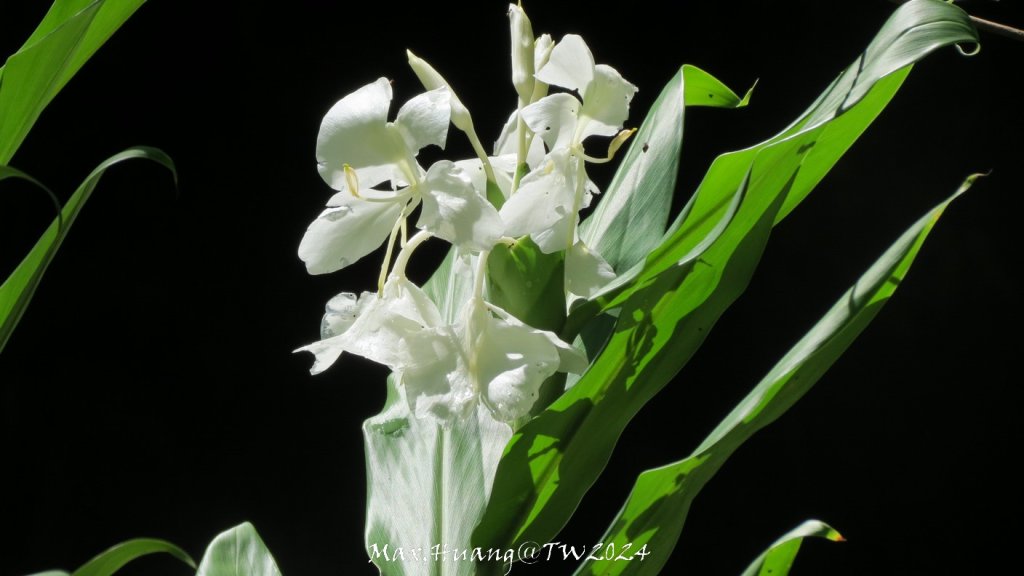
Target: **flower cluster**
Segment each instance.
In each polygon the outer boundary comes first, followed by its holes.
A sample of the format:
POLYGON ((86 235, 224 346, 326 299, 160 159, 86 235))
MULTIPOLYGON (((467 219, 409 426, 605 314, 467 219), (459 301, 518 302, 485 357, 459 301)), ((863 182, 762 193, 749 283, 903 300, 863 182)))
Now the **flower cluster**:
POLYGON ((510 245, 527 236, 545 253, 564 252, 566 299, 586 297, 615 277, 610 265, 578 239, 579 213, 599 190, 587 176, 586 163, 608 162, 632 131, 622 129, 636 88, 609 66, 595 64, 591 51, 579 35, 567 35, 556 43, 546 34, 535 39, 529 19, 519 5, 509 7, 512 40, 512 77, 519 101, 489 156, 476 134, 471 116, 447 82, 433 67, 409 51, 409 64, 427 91, 408 100, 389 121, 393 88, 383 77, 342 98, 327 112, 320 129, 316 149, 319 173, 336 192, 302 239, 298 252, 311 274, 340 270, 385 245, 385 256, 376 292, 342 293, 331 299, 322 323, 321 340, 299 349, 316 355, 312 373, 324 371, 347 351, 391 368, 415 415, 447 421, 465 416, 481 402, 497 420, 512 423, 528 414, 544 381, 558 371, 580 373, 588 367, 585 355, 550 332, 533 328, 487 300, 485 278, 489 253, 498 244, 510 245), (473 292, 453 323, 445 322, 435 302, 405 277, 405 268, 416 247, 433 236, 452 243, 462 264, 460 273, 472 275, 473 292), (444 149, 450 124, 466 134, 478 157, 454 162, 442 159, 425 169, 417 160, 420 150, 432 144, 444 149), (611 137, 606 156, 588 156, 583 143, 591 136, 611 137), (417 232, 410 237, 408 220, 418 209, 417 232), (549 94, 551 85, 567 90, 549 94))

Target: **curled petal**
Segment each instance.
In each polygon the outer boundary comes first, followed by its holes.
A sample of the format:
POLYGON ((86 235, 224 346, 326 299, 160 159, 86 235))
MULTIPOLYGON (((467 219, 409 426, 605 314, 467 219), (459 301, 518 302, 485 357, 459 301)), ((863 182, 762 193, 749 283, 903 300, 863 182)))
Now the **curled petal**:
POLYGON ((419 95, 406 102, 399 111, 395 123, 399 129, 409 149, 415 152, 432 144, 444 149, 451 115, 451 92, 445 85, 441 87, 419 95))
POLYGON ((403 206, 397 202, 365 202, 346 193, 341 193, 332 198, 331 202, 334 206, 327 209, 309 226, 299 246, 298 254, 310 274, 324 274, 344 268, 376 249, 386 240, 401 213, 403 206))
POLYGON ((557 93, 545 97, 523 109, 522 114, 524 120, 529 128, 544 141, 550 151, 559 148, 568 148, 575 142, 580 141, 576 134, 578 118, 580 114, 581 104, 578 99, 568 93, 557 93))
POLYGON ((638 88, 624 79, 615 69, 605 65, 597 65, 592 83, 585 90, 581 115, 585 117, 586 125, 581 129, 580 141, 591 135, 606 136, 614 136, 619 132, 628 116, 630 103, 638 88))
POLYGON ((355 354, 385 365, 397 372, 408 367, 417 368, 416 351, 409 345, 421 332, 441 326, 441 318, 436 306, 422 290, 403 278, 391 277, 385 285, 381 297, 374 293, 363 293, 356 304, 357 317, 338 334, 303 347, 296 351, 310 351, 317 357, 310 373, 318 374, 334 363, 343 352, 355 354))
POLYGON ((500 215, 505 223, 506 233, 511 236, 530 235, 546 254, 567 248, 572 242, 572 225, 577 217, 576 211, 577 175, 579 158, 564 149, 557 149, 545 158, 541 165, 523 178, 517 192, 510 197, 502 207, 500 215))
POLYGON ((328 185, 339 190, 345 185, 344 165, 349 164, 356 171, 363 187, 372 187, 390 179, 394 171, 393 164, 405 157, 402 143, 397 141, 387 125, 387 116, 392 96, 391 85, 385 77, 373 82, 346 96, 332 107, 323 119, 317 141, 316 154, 320 174, 328 185))
POLYGON ((504 234, 504 227, 496 209, 477 191, 468 175, 460 168, 448 161, 439 161, 428 170, 424 183, 426 187, 422 198, 423 206, 418 226, 464 249, 476 251, 490 250, 504 234))
POLYGON ((544 83, 578 91, 581 95, 594 77, 595 62, 592 53, 580 36, 573 34, 568 34, 559 42, 553 48, 547 62, 538 70, 536 77, 544 83))
POLYGON ((584 298, 589 298, 616 277, 614 270, 598 253, 588 247, 580 240, 567 250, 565 256, 565 277, 566 289, 571 293, 584 298))

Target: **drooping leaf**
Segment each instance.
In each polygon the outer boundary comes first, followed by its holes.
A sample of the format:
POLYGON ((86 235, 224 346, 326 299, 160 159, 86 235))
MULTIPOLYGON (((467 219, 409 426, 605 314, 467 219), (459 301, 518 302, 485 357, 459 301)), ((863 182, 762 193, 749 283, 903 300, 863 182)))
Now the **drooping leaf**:
POLYGON ((926 238, 949 203, 967 189, 974 179, 972 175, 954 195, 930 211, 907 230, 838 301, 686 459, 640 474, 626 502, 601 541, 620 546, 630 541, 635 548, 646 544, 651 554, 641 563, 588 562, 581 567, 577 574, 657 574, 673 550, 686 519, 691 502, 731 455, 752 435, 779 417, 808 391, 871 322, 902 281, 926 238))
MULTIPOLYGON (((160 553, 166 553, 180 560, 194 570, 196 566, 191 557, 183 550, 171 543, 163 540, 141 538, 127 541, 116 545, 100 554, 73 572, 70 576, 110 576, 132 561, 144 556, 160 553)), ((56 570, 34 574, 30 576, 69 576, 67 572, 56 570)))
POLYGON ((218 535, 209 545, 199 566, 196 576, 282 576, 272 555, 251 523, 245 522, 218 535))
POLYGON ((1 352, 28 305, 44 273, 85 203, 108 168, 122 161, 135 158, 145 158, 163 165, 174 173, 174 162, 164 153, 158 149, 146 147, 137 147, 126 150, 107 159, 94 169, 73 194, 61 212, 61 216, 53 221, 28 254, 3 283, 0 287, 0 350, 1 352))
POLYGON ((688 362, 724 310, 744 291, 772 226, 801 201, 890 100, 910 69, 905 67, 943 45, 978 40, 965 13, 954 6, 933 0, 915 0, 898 8, 866 52, 834 82, 809 110, 781 134, 752 148, 718 157, 710 169, 688 209, 670 228, 661 244, 636 268, 635 282, 619 285, 579 309, 595 315, 614 307, 621 309, 605 348, 576 385, 513 436, 502 458, 489 507, 473 538, 476 546, 511 547, 526 540, 547 542, 557 534, 606 464, 626 423, 688 362), (693 261, 694 250, 717 234, 717 238, 693 261), (726 218, 740 192, 744 197, 734 217, 726 218))
POLYGON ((641 260, 658 244, 666 227, 677 176, 683 137, 685 110, 687 106, 703 106, 738 109, 748 103, 750 92, 742 100, 734 92, 708 73, 694 66, 685 64, 660 93, 639 130, 632 138, 632 142, 619 167, 593 214, 581 223, 579 233, 582 240, 597 251, 618 273, 628 269, 641 260))
POLYGON ((56 0, 36 30, 19 50, 8 58, 6 63, 0 70, 0 165, 8 163, 43 110, 70 79, 96 51, 146 0, 56 0))
POLYGON ((741 576, 788 576, 801 544, 804 538, 813 537, 823 538, 831 541, 838 542, 845 541, 841 534, 830 526, 817 520, 808 520, 775 541, 770 547, 751 563, 741 576))

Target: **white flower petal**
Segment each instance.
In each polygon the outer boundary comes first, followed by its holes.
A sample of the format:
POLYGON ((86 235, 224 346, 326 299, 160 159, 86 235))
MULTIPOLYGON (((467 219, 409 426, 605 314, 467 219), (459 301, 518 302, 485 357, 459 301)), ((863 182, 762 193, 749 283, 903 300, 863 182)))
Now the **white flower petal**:
POLYGON ((589 298, 616 277, 614 270, 598 253, 588 247, 580 240, 567 250, 565 256, 565 275, 566 289, 571 293, 585 298, 589 298))
POLYGON ((543 332, 518 323, 513 324, 504 320, 491 317, 486 330, 478 342, 475 350, 477 362, 478 379, 485 402, 499 421, 511 422, 527 414, 537 400, 542 383, 557 370, 560 360, 558 351, 543 332))
POLYGON ((557 371, 581 374, 589 367, 589 363, 583 353, 561 339, 553 332, 536 329, 524 324, 502 308, 489 304, 488 306, 498 317, 509 325, 527 328, 544 336, 555 348, 559 357, 559 365, 557 371))
POLYGON ((594 76, 595 61, 591 52, 582 38, 578 35, 568 34, 559 42, 555 45, 546 64, 539 68, 536 77, 545 83, 558 86, 577 91, 582 95, 594 76))
POLYGON ((320 173, 326 183, 336 189, 340 189, 345 183, 344 165, 348 164, 357 171, 361 186, 369 188, 389 179, 394 171, 393 164, 403 158, 404 151, 387 127, 387 115, 392 95, 390 83, 385 77, 346 96, 334 105, 324 117, 317 140, 316 155, 320 173))
POLYGON ((573 209, 576 190, 576 173, 579 159, 564 149, 557 149, 546 157, 541 166, 527 174, 521 181, 518 191, 510 197, 502 207, 500 215, 505 224, 506 234, 515 237, 529 235, 535 240, 544 239, 544 245, 540 247, 547 253, 567 248, 572 241, 571 226, 577 216, 573 209))
POLYGON ((435 305, 421 289, 405 279, 392 276, 385 285, 382 296, 374 299, 361 309, 358 318, 340 338, 346 338, 345 350, 387 366, 395 372, 415 365, 416 353, 409 344, 421 331, 434 329, 441 324, 440 315, 435 305))
POLYGON ((348 266, 379 247, 388 237, 403 208, 399 203, 362 201, 347 194, 335 196, 332 201, 335 206, 324 211, 308 228, 299 246, 298 254, 310 274, 322 274, 332 272, 348 266))
MULTIPOLYGON (((511 189, 515 160, 514 156, 505 155, 489 158, 494 172, 495 178, 504 198, 508 198, 511 189)), ((470 179, 476 191, 486 198, 487 191, 486 184, 486 173, 479 157, 454 162, 455 166, 463 170, 470 179)))
MULTIPOLYGON (((327 339, 342 334, 351 326, 359 315, 360 301, 356 294, 348 292, 343 292, 331 298, 326 305, 326 311, 321 323, 321 339, 327 339)), ((365 305, 366 299, 361 302, 365 305)))
POLYGON ((581 107, 580 101, 569 93, 557 93, 545 97, 526 107, 522 111, 523 118, 528 127, 544 141, 550 151, 560 148, 569 148, 576 140, 576 129, 581 107))
POLYGON ((443 86, 419 95, 406 102, 399 111, 394 124, 399 128, 408 148, 415 153, 428 145, 433 144, 444 149, 451 115, 451 94, 447 87, 443 86))
MULTIPOLYGON (((500 158, 508 157, 512 159, 513 165, 518 154, 518 111, 514 111, 504 126, 500 135, 494 146, 494 154, 500 158)), ((528 166, 532 168, 537 166, 546 154, 542 138, 531 137, 526 160, 528 166)), ((510 170, 510 174, 514 172, 510 170)))
POLYGON ((411 411, 418 417, 433 417, 445 422, 465 415, 476 402, 476 394, 469 379, 458 343, 452 334, 450 325, 440 328, 418 332, 409 338, 408 344, 415 356, 413 365, 402 370, 400 384, 404 386, 411 411))
POLYGON ((475 189, 469 175, 449 161, 438 161, 428 171, 424 182, 425 190, 422 197, 423 206, 418 226, 463 249, 479 251, 491 249, 504 234, 504 227, 496 209, 475 189))
POLYGON ((580 141, 591 135, 614 136, 619 132, 628 116, 630 103, 638 88, 624 79, 616 70, 606 65, 597 65, 592 83, 585 90, 581 115, 585 118, 580 141))

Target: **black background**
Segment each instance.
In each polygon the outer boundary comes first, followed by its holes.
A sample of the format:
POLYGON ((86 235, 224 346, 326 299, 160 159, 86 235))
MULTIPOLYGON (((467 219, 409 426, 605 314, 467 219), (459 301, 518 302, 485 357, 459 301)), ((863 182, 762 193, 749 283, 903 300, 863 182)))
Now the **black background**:
MULTIPOLYGON (((307 375, 312 358, 289 351, 316 338, 322 306, 333 293, 371 288, 378 257, 331 276, 309 277, 294 253, 303 232, 331 192, 316 173, 313 154, 320 118, 339 97, 383 75, 394 79, 398 103, 421 90, 404 63, 406 46, 436 64, 472 111, 483 140, 491 142, 515 101, 509 78, 505 2, 291 2, 273 9, 254 2, 152 2, 143 7, 85 67, 48 108, 12 162, 66 197, 98 161, 130 145, 147 144, 165 149, 178 164, 178 193, 168 173, 148 162, 129 163, 110 171, 68 238, 0 361, 2 475, 0 575, 17 575, 53 567, 73 568, 113 543, 136 536, 166 537, 198 556, 214 534, 244 520, 253 521, 287 576, 374 572, 361 549, 365 483, 360 424, 383 403, 385 370, 351 356, 319 378, 307 375)), ((902 230, 973 171, 994 171, 948 211, 893 300, 871 327, 798 406, 742 449, 697 499, 670 567, 671 573, 736 575, 769 541, 809 517, 827 520, 850 542, 806 544, 799 574, 982 574, 1017 564, 1021 495, 1011 467, 1021 456, 1018 296, 1021 196, 1021 60, 1024 44, 986 35, 981 54, 968 59, 947 48, 919 65, 889 108, 799 210, 777 229, 749 292, 724 316, 698 356, 629 428, 609 467, 560 540, 581 545, 597 541, 641 470, 684 457, 902 230)), ((653 99, 682 62, 700 65, 740 91, 760 79, 751 108, 742 111, 694 110, 688 113, 679 197, 693 190, 714 155, 761 141, 787 125, 865 46, 893 8, 889 2, 627 2, 612 10, 590 2, 527 3, 536 32, 583 34, 597 56, 640 87, 629 124, 638 125, 653 99)), ((3 272, 14 266, 53 213, 27 186, 5 182, 0 201, 3 272)), ((43 2, 4 2, 0 54, 13 52, 46 11, 43 2)), ((965 2, 976 13, 1024 25, 1010 2, 965 2)), ((186 574, 172 559, 151 557, 124 571, 128 574, 186 574)), ((569 565, 514 568, 514 573, 569 573, 569 565)), ((461 135, 452 130, 451 158, 471 155, 461 135)), ((592 171, 595 180, 606 184, 611 172, 592 171)), ((440 255, 440 243, 418 259, 440 255)))

